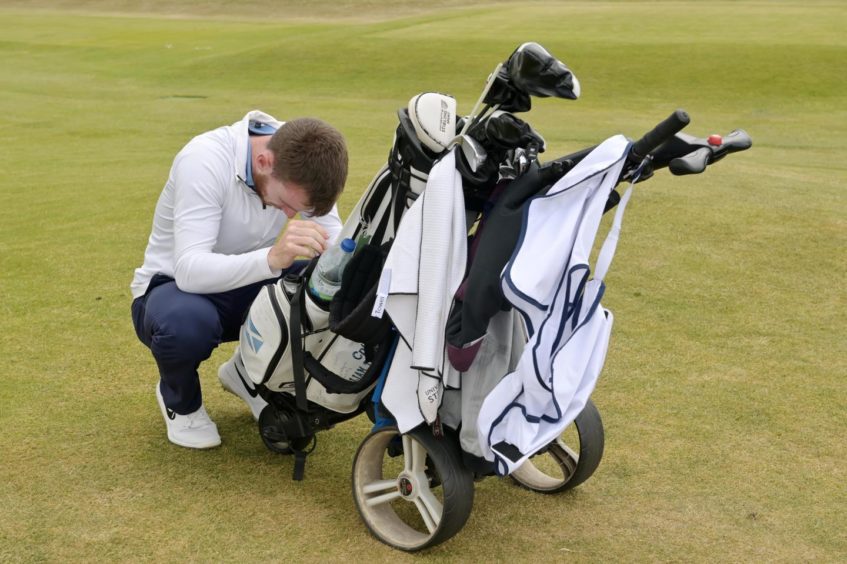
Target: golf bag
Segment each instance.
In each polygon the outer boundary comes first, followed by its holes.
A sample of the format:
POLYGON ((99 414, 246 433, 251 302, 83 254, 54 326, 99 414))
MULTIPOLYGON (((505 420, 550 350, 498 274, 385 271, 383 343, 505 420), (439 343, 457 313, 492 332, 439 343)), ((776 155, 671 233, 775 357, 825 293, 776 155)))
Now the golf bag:
POLYGON ((329 312, 320 306, 308 292, 304 292, 300 277, 289 277, 264 287, 252 304, 241 331, 240 350, 243 365, 251 381, 271 392, 280 392, 295 395, 297 386, 293 358, 299 355, 308 375, 304 378, 305 396, 308 401, 335 412, 350 414, 358 408, 362 398, 370 391, 374 383, 376 366, 367 356, 364 345, 333 333, 329 329, 329 312), (302 343, 302 351, 296 351, 295 339, 302 343))
POLYGON ((426 93, 413 97, 407 108, 398 112, 399 123, 386 165, 378 172, 343 227, 340 238, 352 237, 357 243, 356 254, 344 270, 341 287, 330 303, 320 302, 306 290, 307 280, 316 264, 317 258, 300 274, 288 276, 265 287, 254 301, 242 326, 237 354, 249 378, 269 404, 259 418, 260 435, 271 450, 297 455, 294 478, 302 479, 305 457, 313 446, 315 433, 362 412, 370 407, 368 399, 392 347, 394 336, 389 318, 378 319, 371 315, 378 277, 400 219, 425 187, 428 173, 439 151, 443 150, 455 133, 455 99, 435 93, 426 93))

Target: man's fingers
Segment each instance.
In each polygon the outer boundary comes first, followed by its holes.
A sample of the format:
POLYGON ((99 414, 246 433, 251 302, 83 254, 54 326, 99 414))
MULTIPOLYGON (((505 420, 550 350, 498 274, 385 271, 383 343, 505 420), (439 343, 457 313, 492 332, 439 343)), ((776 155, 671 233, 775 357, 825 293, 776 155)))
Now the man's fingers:
POLYGON ((306 235, 295 235, 288 232, 278 243, 280 250, 285 254, 292 257, 301 256, 312 258, 324 252, 326 246, 325 242, 315 239, 314 234, 306 235))
POLYGON ((320 254, 326 250, 326 241, 315 237, 314 232, 307 235, 295 235, 293 234, 285 238, 285 241, 301 249, 308 249, 310 252, 314 250, 314 254, 320 254))
POLYGON ((302 224, 312 229, 317 230, 324 239, 328 239, 329 235, 325 228, 317 223, 312 221, 305 220, 301 220, 302 224))
POLYGON ((301 235, 312 233, 315 234, 317 239, 320 240, 325 241, 329 239, 329 234, 323 227, 318 224, 311 221, 299 220, 291 220, 288 225, 287 230, 289 232, 301 235))
POLYGON ((310 222, 318 231, 321 236, 322 236, 325 242, 329 239, 329 233, 323 227, 316 223, 310 222))
POLYGON ((311 232, 316 232, 320 237, 324 239, 328 239, 329 235, 327 231, 320 225, 314 222, 310 221, 298 221, 298 230, 301 230, 311 232))

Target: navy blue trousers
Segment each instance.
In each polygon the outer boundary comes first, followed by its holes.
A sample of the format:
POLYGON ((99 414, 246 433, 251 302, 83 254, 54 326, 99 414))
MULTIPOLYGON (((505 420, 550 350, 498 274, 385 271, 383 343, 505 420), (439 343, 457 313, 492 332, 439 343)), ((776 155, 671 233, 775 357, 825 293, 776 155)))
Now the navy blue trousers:
MULTIPOLYGON (((162 397, 167 407, 182 415, 194 412, 203 404, 198 370, 200 363, 209 358, 213 351, 220 343, 238 340, 240 328, 252 303, 263 286, 279 279, 270 279, 225 292, 213 294, 193 294, 180 290, 172 278, 157 274, 152 279, 145 295, 135 299, 131 306, 133 324, 138 337, 151 351, 159 369, 162 397)), ((283 275, 300 270, 306 263, 298 261, 283 275)))

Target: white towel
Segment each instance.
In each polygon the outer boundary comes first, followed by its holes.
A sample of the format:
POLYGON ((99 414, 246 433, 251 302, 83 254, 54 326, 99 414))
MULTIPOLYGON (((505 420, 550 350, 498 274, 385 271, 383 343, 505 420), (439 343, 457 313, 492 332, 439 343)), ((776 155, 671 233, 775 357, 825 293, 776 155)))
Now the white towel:
MULTIPOLYGON (((601 275, 589 280, 589 257, 609 193, 616 186, 630 143, 621 135, 605 141, 565 176, 545 195, 533 198, 525 208, 521 239, 501 278, 501 286, 507 298, 523 316, 530 338, 515 371, 507 375, 485 399, 478 418, 477 430, 485 458, 496 462, 498 474, 508 474, 562 433, 581 411, 594 388, 605 359, 614 316, 599 304, 605 287, 601 275)), ((615 235, 605 247, 603 275, 614 252, 615 235)), ((623 208, 621 204, 615 222, 619 231, 623 208)))
POLYGON ((461 178, 455 167, 455 148, 434 165, 428 177, 426 188, 403 217, 383 269, 383 281, 388 281, 388 296, 385 308, 401 337, 383 390, 383 402, 396 419, 401 432, 406 432, 424 421, 431 423, 436 419, 442 396, 445 358, 445 325, 453 297, 463 278, 467 259, 467 232, 461 178))

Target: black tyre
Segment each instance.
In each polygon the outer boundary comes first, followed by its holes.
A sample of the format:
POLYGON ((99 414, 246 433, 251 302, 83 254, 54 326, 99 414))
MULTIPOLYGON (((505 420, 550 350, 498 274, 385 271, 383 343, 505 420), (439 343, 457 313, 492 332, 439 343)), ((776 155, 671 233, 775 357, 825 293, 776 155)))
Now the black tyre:
POLYGON ((395 427, 387 427, 376 431, 364 439, 355 456, 352 473, 352 491, 358 512, 371 533, 380 541, 398 549, 411 552, 431 547, 446 541, 459 532, 466 522, 472 509, 474 492, 473 474, 463 466, 458 446, 450 436, 437 440, 428 427, 419 428, 401 436, 395 427))
POLYGON ((274 405, 269 404, 261 411, 258 421, 259 434, 265 446, 272 452, 287 455, 292 454, 297 450, 306 450, 313 441, 314 436, 289 438, 286 433, 286 428, 290 426, 289 419, 295 415, 277 409, 274 405))
POLYGON ((277 411, 274 406, 269 404, 263 408, 258 420, 259 434, 265 446, 271 451, 280 454, 293 454, 290 442, 282 430, 277 411))
POLYGON ((601 417, 594 403, 589 399, 581 413, 575 419, 574 424, 565 429, 563 434, 513 472, 511 476, 517 483, 531 490, 550 494, 569 490, 584 482, 595 472, 602 458, 604 447, 604 431, 601 417))

